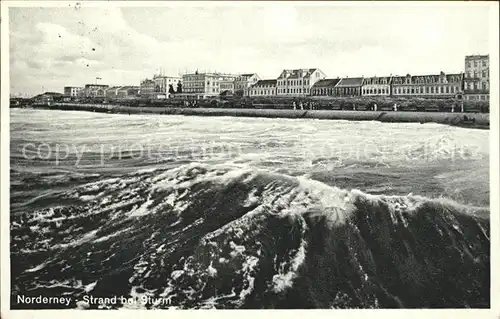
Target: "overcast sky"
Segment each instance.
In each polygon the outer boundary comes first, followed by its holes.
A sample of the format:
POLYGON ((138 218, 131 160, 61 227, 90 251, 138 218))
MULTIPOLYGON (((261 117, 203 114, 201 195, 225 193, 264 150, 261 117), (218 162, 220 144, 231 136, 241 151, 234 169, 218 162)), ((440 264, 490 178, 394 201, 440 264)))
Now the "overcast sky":
POLYGON ((257 73, 263 78, 276 78, 283 68, 321 68, 329 77, 419 74, 463 71, 465 54, 488 54, 488 29, 489 7, 483 3, 462 2, 453 6, 429 4, 414 6, 391 3, 375 6, 366 2, 363 6, 301 5, 290 3, 259 3, 243 6, 229 6, 223 2, 203 7, 200 3, 186 6, 140 8, 136 7, 109 7, 91 8, 84 6, 60 8, 9 8, 11 93, 25 93, 36 94, 42 91, 62 91, 64 86, 82 86, 87 83, 94 83, 96 77, 103 78, 99 83, 113 85, 138 85, 141 79, 151 76, 161 67, 166 75, 175 75, 196 69, 232 73, 257 73))

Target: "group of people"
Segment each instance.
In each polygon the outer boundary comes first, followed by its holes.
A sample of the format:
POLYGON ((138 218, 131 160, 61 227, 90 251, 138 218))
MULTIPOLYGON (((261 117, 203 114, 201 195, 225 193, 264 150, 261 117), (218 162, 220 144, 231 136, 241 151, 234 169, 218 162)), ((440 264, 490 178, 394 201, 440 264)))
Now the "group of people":
MULTIPOLYGON (((293 101, 292 105, 294 110, 298 110, 296 109, 302 110, 306 109, 307 110, 314 110, 318 109, 319 104, 318 102, 314 102, 308 101, 304 102, 300 101, 300 102, 293 101)), ((374 103, 371 107, 372 111, 377 111, 378 107, 376 103, 374 103)), ((398 106, 395 102, 393 106, 392 105, 392 110, 394 111, 398 111, 398 106)), ((356 106, 357 105, 353 104, 353 110, 356 110, 356 106)))
POLYGON ((296 110, 297 108, 297 106, 300 110, 304 110, 304 108, 310 110, 314 110, 318 108, 318 103, 309 101, 303 102, 301 101, 297 103, 296 101, 293 101, 292 106, 293 104, 293 109, 296 110))

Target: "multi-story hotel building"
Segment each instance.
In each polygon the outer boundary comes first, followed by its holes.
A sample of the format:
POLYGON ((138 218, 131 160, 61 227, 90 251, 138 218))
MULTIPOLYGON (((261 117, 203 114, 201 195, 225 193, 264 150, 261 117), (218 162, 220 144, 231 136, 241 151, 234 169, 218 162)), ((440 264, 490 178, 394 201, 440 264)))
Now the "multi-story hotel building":
POLYGON ((391 88, 390 86, 392 78, 391 76, 387 77, 374 77, 364 78, 361 95, 364 96, 389 96, 391 93, 391 88))
POLYGON ((320 69, 316 68, 310 69, 295 69, 291 70, 287 69, 283 70, 278 78, 276 87, 278 96, 297 96, 297 97, 310 95, 311 89, 316 82, 322 79, 326 79, 326 76, 320 69))
POLYGON ((81 96, 88 97, 105 97, 105 93, 106 91, 109 87, 109 85, 99 84, 86 84, 83 90, 81 90, 77 93, 81 96))
POLYGON ((202 73, 194 72, 196 73, 185 74, 182 76, 183 90, 183 95, 195 98, 202 98, 218 96, 221 93, 220 82, 224 77, 220 74, 216 73, 202 73))
POLYGON ((77 87, 67 86, 65 87, 64 88, 64 95, 66 96, 75 97, 79 96, 80 91, 84 89, 81 87, 77 87))
POLYGON ((311 91, 311 95, 314 96, 333 96, 335 95, 335 91, 334 89, 336 85, 340 82, 339 78, 335 79, 323 79, 318 81, 312 86, 311 91))
POLYGON ((260 80, 248 89, 248 93, 250 97, 259 96, 273 96, 277 95, 277 80, 271 80, 260 80))
POLYGON ((260 80, 260 77, 255 73, 249 73, 247 74, 242 74, 237 77, 236 77, 234 85, 235 87, 235 94, 241 96, 248 96, 249 94, 249 88, 255 84, 260 80))
POLYGON ((229 75, 221 74, 219 78, 218 79, 220 89, 220 93, 225 93, 225 94, 229 93, 234 94, 235 92, 235 81, 237 77, 236 75, 229 75))
POLYGON ((468 100, 476 100, 485 101, 489 100, 489 91, 490 87, 489 74, 489 55, 470 55, 465 57, 464 91, 465 99, 468 100))
POLYGON ((456 74, 446 74, 442 72, 438 75, 428 75, 412 76, 408 74, 405 76, 396 76, 392 78, 392 96, 409 96, 443 98, 456 97, 462 94, 462 86, 463 74, 460 73, 456 74))
POLYGON ((342 78, 338 84, 335 87, 334 91, 336 96, 361 96, 364 79, 363 77, 357 77, 355 78, 342 78))
POLYGON ((163 95, 167 98, 170 97, 170 86, 172 86, 173 90, 176 91, 178 86, 179 82, 182 83, 182 78, 180 77, 176 77, 160 75, 156 75, 153 77, 154 85, 154 90, 155 94, 159 95, 163 95))

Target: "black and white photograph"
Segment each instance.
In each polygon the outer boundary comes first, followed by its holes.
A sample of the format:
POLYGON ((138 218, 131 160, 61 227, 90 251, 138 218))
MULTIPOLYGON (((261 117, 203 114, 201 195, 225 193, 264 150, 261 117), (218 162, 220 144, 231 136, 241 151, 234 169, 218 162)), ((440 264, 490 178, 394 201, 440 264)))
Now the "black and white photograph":
POLYGON ((494 255, 498 253, 498 2, 426 2, 234 1, 80 2, 6 1, 2 3, 2 213, 2 318, 29 310, 73 310, 69 315, 87 310, 106 310, 305 309, 493 309, 499 293, 494 284, 494 255))

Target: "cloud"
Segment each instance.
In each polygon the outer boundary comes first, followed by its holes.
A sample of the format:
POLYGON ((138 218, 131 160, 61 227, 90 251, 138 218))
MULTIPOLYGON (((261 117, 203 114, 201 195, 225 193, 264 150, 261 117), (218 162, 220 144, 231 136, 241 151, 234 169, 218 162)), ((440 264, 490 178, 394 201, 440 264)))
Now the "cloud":
POLYGON ((488 52, 488 6, 471 4, 451 7, 446 5, 408 6, 389 4, 382 6, 315 6, 280 3, 258 4, 247 6, 202 6, 198 4, 190 6, 143 8, 137 7, 120 8, 109 5, 104 7, 58 8, 10 8, 10 53, 11 91, 39 93, 41 83, 52 91, 61 91, 64 85, 84 85, 101 76, 102 82, 112 85, 138 85, 141 79, 151 76, 161 66, 167 74, 176 75, 181 71, 212 70, 227 72, 257 72, 264 78, 277 76, 283 68, 320 67, 329 77, 398 73, 403 74, 462 70, 464 54, 488 52))

